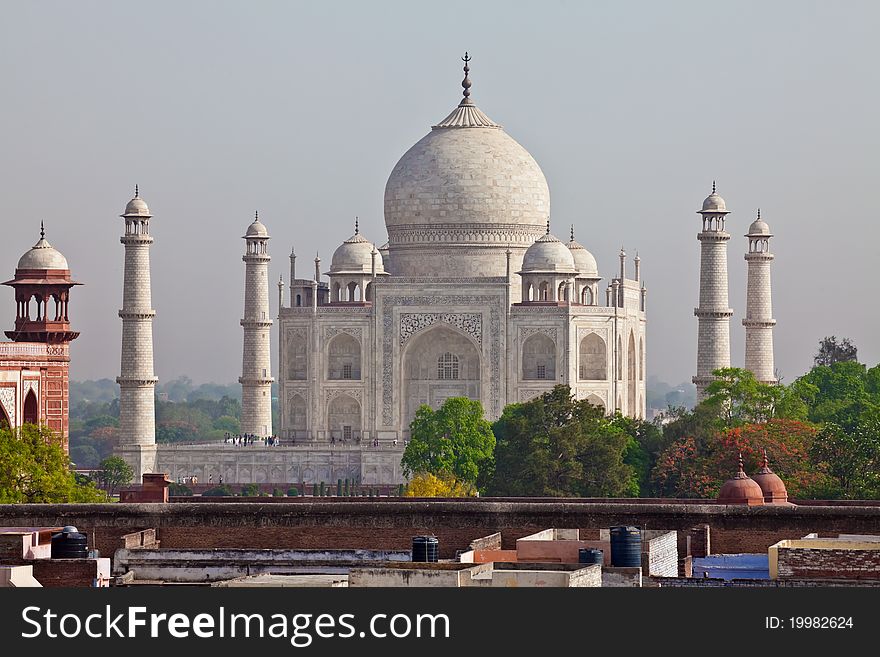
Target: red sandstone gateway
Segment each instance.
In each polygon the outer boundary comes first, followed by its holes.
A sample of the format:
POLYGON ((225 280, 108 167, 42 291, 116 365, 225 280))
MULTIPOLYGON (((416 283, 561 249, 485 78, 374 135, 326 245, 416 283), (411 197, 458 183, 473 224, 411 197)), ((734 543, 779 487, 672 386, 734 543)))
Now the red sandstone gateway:
POLYGON ((0 424, 16 427, 26 423, 45 424, 61 437, 64 450, 68 452, 69 343, 80 334, 71 330, 68 315, 69 294, 72 287, 81 284, 72 280, 66 258, 47 241, 41 224, 41 239, 21 257, 12 280, 2 283, 14 288, 17 307, 14 330, 4 332, 12 343, 0 343, 0 424))

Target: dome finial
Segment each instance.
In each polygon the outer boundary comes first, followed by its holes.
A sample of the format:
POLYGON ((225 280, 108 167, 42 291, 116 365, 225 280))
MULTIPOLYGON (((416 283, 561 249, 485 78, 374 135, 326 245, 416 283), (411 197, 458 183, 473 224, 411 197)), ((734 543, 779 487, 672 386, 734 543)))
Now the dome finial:
POLYGON ((741 451, 738 455, 738 474, 745 474, 744 471, 744 463, 742 454, 741 451))
POLYGON ((763 455, 762 464, 762 468, 768 468, 769 466, 769 460, 767 454, 766 448, 762 448, 763 455))
POLYGON ((761 212, 759 207, 757 210, 757 220, 760 220, 761 218, 761 212))
POLYGON ((716 182, 717 181, 713 180, 712 190, 712 194, 715 194, 716 192, 716 182))
POLYGON ((463 69, 465 76, 461 84, 463 88, 463 103, 469 104, 470 88, 472 84, 468 76, 470 70, 468 64, 471 59, 467 51, 462 59, 465 64, 463 69))
POLYGON ((258 210, 255 210, 255 217, 254 222, 257 222, 259 220, 258 217, 258 210))
POLYGON ((135 191, 135 198, 138 198, 139 196, 139 188, 138 184, 136 184, 135 191))
POLYGON ((571 224, 570 235, 570 241, 574 241, 574 224, 571 224))
POLYGON ((358 235, 359 233, 359 220, 358 216, 356 216, 355 223, 355 235, 358 235))
POLYGON ((550 218, 548 217, 546 224, 546 234, 549 235, 550 233, 550 218))
POLYGON ((44 239, 45 235, 44 224, 43 220, 41 220, 41 232, 40 230, 41 235, 41 239, 44 239))

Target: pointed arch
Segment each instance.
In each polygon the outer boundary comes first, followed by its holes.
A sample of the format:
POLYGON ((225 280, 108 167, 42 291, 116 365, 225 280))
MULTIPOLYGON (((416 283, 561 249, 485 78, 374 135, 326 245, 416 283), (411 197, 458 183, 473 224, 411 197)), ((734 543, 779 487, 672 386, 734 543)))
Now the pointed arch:
POLYGON ((637 374, 637 361, 634 332, 631 330, 628 340, 627 353, 627 398, 628 416, 637 417, 636 400, 637 374))
POLYGON ((308 359, 307 342, 304 337, 297 337, 289 336, 287 344, 287 378, 290 380, 304 380, 307 378, 308 366, 308 359))
POLYGON ((290 399, 288 403, 288 423, 290 431, 294 433, 294 437, 299 432, 303 432, 307 431, 308 427, 307 405, 305 400, 301 394, 294 394, 290 399))
POLYGON ((330 401, 327 408, 327 427, 330 438, 337 440, 359 438, 361 430, 362 423, 360 402, 347 394, 340 394, 330 401))
POLYGON ((332 380, 361 380, 361 345, 354 337, 346 333, 338 333, 330 342, 328 346, 328 366, 327 379, 332 380))
POLYGON ((618 335, 617 346, 617 378, 620 382, 624 379, 623 374, 623 348, 622 337, 618 335))
POLYGON ((603 408, 602 409, 604 413, 606 410, 605 402, 596 394, 590 394, 586 399, 589 403, 595 406, 603 408))
POLYGON ((27 424, 39 424, 39 411, 37 398, 33 388, 26 395, 23 407, 23 422, 27 424))
POLYGON ((11 428, 12 424, 10 419, 2 403, 0 403, 0 429, 4 429, 11 428))
POLYGON ((466 397, 476 400, 481 400, 481 354, 477 345, 470 336, 442 322, 431 326, 413 336, 407 341, 402 356, 400 413, 403 426, 408 427, 420 405, 428 405, 436 409, 449 397, 466 397))
POLYGON ((585 285, 581 292, 581 301, 580 299, 582 305, 591 306, 594 304, 594 295, 592 289, 589 285, 585 285))
POLYGON ((543 333, 535 333, 524 341, 522 349, 522 379, 527 380, 549 380, 554 381, 556 377, 556 345, 550 337, 543 333))
POLYGON ((579 379, 584 380, 607 380, 607 350, 605 340, 596 333, 590 333, 581 340, 579 347, 579 379))
POLYGON ((539 301, 550 301, 550 289, 548 281, 542 281, 539 286, 539 301))

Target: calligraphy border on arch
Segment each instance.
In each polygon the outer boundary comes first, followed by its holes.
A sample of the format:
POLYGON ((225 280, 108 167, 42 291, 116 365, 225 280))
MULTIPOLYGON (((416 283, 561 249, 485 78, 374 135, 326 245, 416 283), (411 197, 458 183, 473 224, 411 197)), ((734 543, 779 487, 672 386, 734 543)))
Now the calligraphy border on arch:
POLYGON ((403 346, 412 336, 424 329, 439 323, 443 323, 455 327, 469 335, 482 347, 482 313, 401 313, 399 317, 400 321, 399 334, 399 345, 403 346))

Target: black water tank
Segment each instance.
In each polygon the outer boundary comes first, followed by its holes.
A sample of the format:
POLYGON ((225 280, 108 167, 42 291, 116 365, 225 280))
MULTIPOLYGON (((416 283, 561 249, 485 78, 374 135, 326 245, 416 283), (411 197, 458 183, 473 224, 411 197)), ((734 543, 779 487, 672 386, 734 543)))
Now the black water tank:
POLYGON ((578 548, 578 563, 583 564, 595 564, 604 565, 604 554, 601 549, 591 548, 578 548))
POLYGON ((416 536, 412 538, 412 545, 411 562, 434 563, 438 562, 439 550, 439 540, 434 536, 416 536))
POLYGON ((611 560, 612 567, 641 567, 641 533, 639 528, 632 526, 619 526, 610 528, 611 560))
POLYGON ((86 534, 79 533, 76 527, 72 526, 65 526, 60 533, 54 534, 51 539, 51 559, 78 558, 88 558, 88 542, 86 534))

